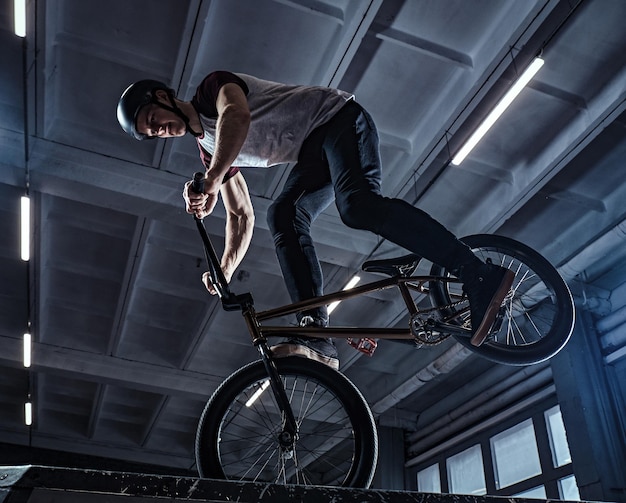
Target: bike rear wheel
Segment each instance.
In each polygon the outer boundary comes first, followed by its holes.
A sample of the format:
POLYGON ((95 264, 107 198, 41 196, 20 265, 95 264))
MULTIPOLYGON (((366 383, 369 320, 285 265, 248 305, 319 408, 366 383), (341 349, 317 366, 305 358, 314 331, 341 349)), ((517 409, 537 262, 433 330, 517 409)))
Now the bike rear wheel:
MULTIPOLYGON (((431 299, 436 306, 450 306, 443 309, 447 321, 468 328, 467 336, 453 334, 457 341, 484 357, 498 363, 514 365, 527 365, 541 362, 553 356, 563 348, 571 336, 574 323, 574 306, 569 288, 555 268, 540 254, 526 245, 507 237, 492 235, 473 235, 462 239, 482 261, 490 260, 495 264, 507 267, 515 272, 514 282, 501 310, 502 318, 484 343, 478 347, 471 345, 469 337, 471 323, 467 299, 463 294, 460 283, 431 282, 430 293, 431 299)), ((437 276, 450 276, 443 268, 434 264, 430 273, 437 276)))
POLYGON ((286 447, 280 436, 283 429, 283 419, 268 381, 268 375, 261 361, 254 362, 233 373, 216 391, 207 403, 200 420, 196 438, 196 458, 200 477, 285 484, 330 485, 367 488, 371 483, 376 466, 378 447, 377 431, 370 409, 358 389, 342 374, 320 363, 298 357, 289 357, 274 360, 298 425, 298 436, 293 445, 286 447))

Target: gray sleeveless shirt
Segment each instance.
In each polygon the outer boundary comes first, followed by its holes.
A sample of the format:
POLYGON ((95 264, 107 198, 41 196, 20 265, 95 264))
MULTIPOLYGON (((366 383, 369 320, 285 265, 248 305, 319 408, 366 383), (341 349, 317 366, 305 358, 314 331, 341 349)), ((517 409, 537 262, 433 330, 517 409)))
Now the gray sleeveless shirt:
MULTIPOLYGON (((303 142, 314 129, 330 120, 354 96, 344 91, 324 87, 281 84, 256 78, 249 75, 236 73, 248 87, 247 99, 251 115, 251 121, 247 137, 238 156, 233 164, 239 167, 265 167, 296 161, 303 142)), ((211 154, 215 151, 215 134, 217 117, 209 117, 199 113, 204 133, 203 137, 197 139, 198 143, 211 154)))

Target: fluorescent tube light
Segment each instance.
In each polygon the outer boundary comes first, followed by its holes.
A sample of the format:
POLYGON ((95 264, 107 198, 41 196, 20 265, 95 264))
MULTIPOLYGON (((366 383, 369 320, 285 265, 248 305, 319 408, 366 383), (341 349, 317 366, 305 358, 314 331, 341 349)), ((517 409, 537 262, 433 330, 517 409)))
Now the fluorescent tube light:
MULTIPOLYGON (((344 291, 349 289, 352 288, 358 284, 360 280, 360 276, 354 276, 346 285, 343 289, 344 291)), ((327 312, 329 315, 336 308, 341 301, 335 301, 328 305, 327 312)))
POLYGON ((22 38, 26 36, 26 0, 14 0, 14 31, 16 35, 22 38))
POLYGON ((23 340, 23 365, 27 368, 31 366, 31 360, 32 342, 31 333, 24 333, 23 340))
POLYGON ((453 165, 459 165, 465 158, 513 101, 521 91, 529 82, 544 64, 544 60, 537 56, 530 65, 522 74, 487 117, 462 147, 451 161, 453 165))
POLYGON ((270 384, 269 378, 263 382, 263 383, 257 390, 248 400, 245 404, 245 406, 249 408, 250 407, 256 402, 261 395, 267 388, 270 384))
POLYGON ((25 414, 25 424, 28 426, 32 425, 33 416, 32 413, 32 403, 28 400, 25 404, 24 410, 25 414))
POLYGON ((21 199, 21 257, 23 261, 28 261, 30 257, 30 198, 24 195, 21 199))

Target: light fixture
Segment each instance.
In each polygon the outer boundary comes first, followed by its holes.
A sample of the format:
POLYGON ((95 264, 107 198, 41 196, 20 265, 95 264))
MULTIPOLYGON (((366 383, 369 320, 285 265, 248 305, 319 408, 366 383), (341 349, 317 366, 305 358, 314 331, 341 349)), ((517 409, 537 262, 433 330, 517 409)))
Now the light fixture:
POLYGON ((451 162, 454 165, 459 165, 493 125, 500 116, 508 107, 544 64, 544 60, 540 57, 536 57, 526 70, 522 74, 487 117, 470 137, 453 158, 451 162))
POLYGON ((32 338, 30 333, 24 333, 23 340, 23 364, 25 368, 30 368, 31 364, 32 338))
POLYGON ((32 403, 29 399, 29 401, 25 402, 24 410, 25 416, 25 423, 27 426, 31 426, 32 424, 33 417, 32 412, 32 403))
POLYGON ((30 198, 26 196, 22 196, 21 199, 21 259, 24 261, 28 261, 30 257, 30 198))
POLYGON ((270 384, 269 378, 263 382, 263 383, 257 390, 248 400, 245 404, 245 406, 249 408, 250 407, 256 402, 261 395, 267 388, 270 384))
POLYGON ((26 36, 26 0, 14 0, 14 31, 16 35, 22 38, 26 36))
MULTIPOLYGON (((344 291, 349 289, 352 288, 358 284, 360 280, 360 276, 354 276, 346 285, 343 289, 344 291)), ((329 315, 336 308, 341 301, 335 301, 328 305, 327 312, 329 315)))

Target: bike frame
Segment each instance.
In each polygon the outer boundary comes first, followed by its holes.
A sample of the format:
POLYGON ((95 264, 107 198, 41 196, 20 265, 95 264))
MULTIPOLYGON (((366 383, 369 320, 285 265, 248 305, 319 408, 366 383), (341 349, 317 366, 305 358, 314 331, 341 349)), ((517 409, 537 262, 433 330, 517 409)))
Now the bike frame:
MULTIPOLYGON (((324 338, 332 337, 340 339, 357 338, 373 338, 391 340, 410 340, 415 338, 408 326, 404 329, 397 328, 339 327, 310 327, 267 325, 262 325, 261 322, 336 302, 341 301, 377 291, 393 288, 397 288, 405 304, 409 315, 413 316, 419 314, 419 309, 410 292, 414 291, 428 295, 428 283, 433 282, 460 283, 457 279, 440 276, 396 276, 390 277, 346 290, 340 291, 262 311, 255 311, 251 294, 247 293, 236 295, 231 292, 221 270, 219 261, 202 221, 196 218, 198 228, 204 243, 207 260, 214 287, 221 299, 225 311, 241 310, 254 344, 257 345, 268 337, 277 336, 300 336, 324 338)), ((470 330, 443 320, 432 322, 432 328, 447 333, 470 337, 470 330)), ((458 317, 459 311, 454 314, 458 317)))
MULTIPOLYGON (((272 390, 283 416, 283 428, 280 439, 282 447, 288 450, 298 437, 298 427, 280 376, 267 343, 267 336, 292 336, 297 335, 309 337, 354 339, 371 338, 397 340, 415 340, 409 325, 406 329, 345 327, 307 327, 262 325, 261 322, 305 310, 356 297, 372 292, 392 288, 398 289, 411 317, 418 314, 419 310, 410 292, 414 290, 423 294, 428 294, 427 284, 433 281, 448 282, 459 282, 452 278, 437 276, 394 276, 349 289, 259 312, 255 311, 252 295, 248 293, 237 295, 232 293, 222 272, 220 262, 202 220, 194 217, 204 245, 206 258, 212 283, 221 300, 223 308, 228 311, 240 310, 247 325, 253 343, 257 348, 269 378, 272 390)), ((447 323, 443 321, 432 321, 432 328, 447 334, 457 333, 469 337, 470 331, 457 325, 447 323)))

